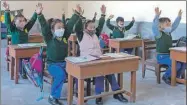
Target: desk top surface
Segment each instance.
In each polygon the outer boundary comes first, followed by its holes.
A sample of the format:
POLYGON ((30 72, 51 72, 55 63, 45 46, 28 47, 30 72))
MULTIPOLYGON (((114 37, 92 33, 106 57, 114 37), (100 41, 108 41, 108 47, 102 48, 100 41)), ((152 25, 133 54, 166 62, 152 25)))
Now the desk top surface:
POLYGON ((174 48, 170 48, 170 50, 182 52, 185 52, 186 54, 186 47, 172 47, 174 48))
POLYGON ((30 43, 26 44, 22 44, 14 45, 10 45, 8 46, 12 49, 26 49, 39 48, 42 46, 45 47, 47 45, 44 43, 30 43), (34 44, 35 44, 35 45, 34 46, 34 44), (20 46, 21 45, 23 46, 20 46))
POLYGON ((114 41, 118 42, 127 41, 142 41, 144 39, 128 39, 126 40, 122 38, 118 39, 109 39, 109 41, 114 41))

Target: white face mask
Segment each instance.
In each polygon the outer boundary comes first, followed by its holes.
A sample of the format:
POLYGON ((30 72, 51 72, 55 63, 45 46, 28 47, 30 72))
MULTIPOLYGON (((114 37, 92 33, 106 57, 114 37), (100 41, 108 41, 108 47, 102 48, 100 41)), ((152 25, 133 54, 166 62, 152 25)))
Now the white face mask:
POLYGON ((55 37, 62 37, 64 34, 65 29, 61 28, 62 29, 56 29, 54 33, 55 37))
POLYGON ((122 28, 123 27, 125 27, 123 25, 119 24, 117 25, 122 28))
POLYGON ((172 29, 171 27, 166 27, 163 31, 167 33, 170 33, 172 29))

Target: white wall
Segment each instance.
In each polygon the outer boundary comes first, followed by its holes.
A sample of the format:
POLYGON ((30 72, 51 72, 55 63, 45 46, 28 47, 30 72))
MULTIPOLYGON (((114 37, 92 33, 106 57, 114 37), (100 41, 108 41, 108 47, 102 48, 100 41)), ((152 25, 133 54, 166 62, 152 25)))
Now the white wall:
MULTIPOLYGON (((85 10, 84 16, 90 19, 93 17, 94 12, 98 12, 99 15, 100 13, 100 6, 103 4, 105 4, 107 8, 107 18, 110 14, 114 14, 115 15, 114 19, 116 19, 117 16, 123 16, 126 22, 127 21, 131 21, 132 17, 134 16, 137 22, 138 21, 145 21, 152 22, 153 19, 155 14, 154 13, 154 9, 156 6, 160 7, 161 10, 162 8, 162 15, 160 16, 165 16, 169 17, 173 22, 174 20, 178 14, 179 9, 181 9, 183 10, 183 14, 181 22, 184 23, 186 23, 186 1, 68 1, 68 16, 71 16, 72 12, 72 8, 73 8, 77 5, 75 4, 80 4, 85 10)), ((98 16, 97 18, 99 18, 98 16)))
MULTIPOLYGON (((61 18, 62 14, 62 9, 64 8, 66 12, 67 10, 67 1, 7 1, 7 2, 10 6, 10 10, 12 10, 23 9, 23 13, 26 18, 30 18, 35 10, 36 8, 37 3, 40 2, 42 3, 44 8, 43 13, 47 19, 48 18, 54 17, 57 18, 61 18)), ((1 10, 5 9, 4 8, 1 5, 1 10)), ((2 1, 1 4, 2 5, 2 1)))

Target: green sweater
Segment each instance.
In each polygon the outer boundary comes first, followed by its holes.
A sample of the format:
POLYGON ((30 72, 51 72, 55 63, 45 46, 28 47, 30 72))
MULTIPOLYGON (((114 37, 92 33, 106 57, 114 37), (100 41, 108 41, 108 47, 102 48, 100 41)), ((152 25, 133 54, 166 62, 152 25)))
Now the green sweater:
MULTIPOLYGON (((79 19, 79 20, 75 26, 75 31, 78 38, 79 42, 81 42, 84 34, 83 31, 83 24, 81 19, 79 19)), ((101 15, 101 18, 99 20, 99 24, 97 28, 96 29, 96 35, 99 37, 102 31, 105 21, 105 16, 103 15, 101 15)), ((95 18, 93 18, 93 21, 95 21, 95 18)))
POLYGON ((112 34, 113 38, 123 38, 125 36, 124 33, 124 32, 128 30, 133 26, 134 22, 135 21, 131 21, 129 25, 122 28, 122 30, 120 30, 120 28, 111 24, 110 23, 110 19, 108 19, 106 23, 107 27, 111 30, 113 31, 112 34))
POLYGON ((155 37, 156 41, 156 51, 159 53, 169 53, 170 52, 169 49, 170 48, 172 47, 172 38, 171 34, 167 35, 167 34, 161 31, 159 36, 157 36, 155 37))
POLYGON ((43 15, 39 15, 38 18, 39 21, 41 25, 42 34, 44 37, 44 39, 47 45, 47 62, 48 64, 53 63, 55 63, 64 62, 65 58, 66 56, 67 58, 68 50, 68 43, 67 43, 69 36, 70 36, 73 29, 73 27, 76 22, 80 17, 79 15, 75 14, 73 14, 73 15, 68 22, 67 26, 65 28, 64 36, 63 36, 61 41, 60 41, 55 38, 53 38, 53 35, 50 29, 50 27, 47 23, 46 20, 43 15))
POLYGON ((35 22, 37 19, 37 15, 35 12, 32 17, 25 26, 24 29, 25 30, 21 30, 16 27, 16 26, 11 23, 10 11, 6 11, 4 14, 5 18, 5 23, 7 27, 11 34, 11 43, 13 44, 17 44, 28 43, 28 33, 35 23, 35 22))

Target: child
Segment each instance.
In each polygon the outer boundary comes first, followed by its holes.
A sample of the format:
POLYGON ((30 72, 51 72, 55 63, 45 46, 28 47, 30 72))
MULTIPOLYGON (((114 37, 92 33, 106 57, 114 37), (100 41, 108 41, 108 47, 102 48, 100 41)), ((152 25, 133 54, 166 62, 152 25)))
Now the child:
MULTIPOLYGON (((8 29, 11 33, 11 44, 16 45, 14 44, 19 44, 28 43, 28 33, 33 26, 36 20, 37 20, 37 15, 35 11, 31 19, 27 22, 26 18, 21 14, 17 14, 14 18, 12 24, 11 21, 10 12, 9 8, 9 4, 8 4, 5 2, 3 2, 3 6, 5 9, 5 14, 4 12, 5 19, 5 23, 8 29)), ((22 74, 21 68, 22 66, 22 59, 20 59, 20 73, 22 74)), ((9 56, 9 50, 7 47, 7 56, 9 56)))
MULTIPOLYGON (((102 54, 99 43, 99 39, 98 38, 103 28, 103 26, 105 22, 105 15, 106 7, 103 5, 102 4, 101 10, 102 14, 100 19, 99 21, 99 25, 96 29, 95 26, 95 22, 94 24, 93 20, 88 20, 85 24, 85 28, 84 32, 79 30, 75 30, 79 32, 76 34, 78 38, 78 40, 80 47, 80 55, 83 56, 90 55, 97 56, 101 56, 102 54)), ((96 94, 102 94, 100 93, 104 91, 104 77, 102 76, 95 78, 95 90, 96 94)), ((107 75, 109 82, 110 82, 112 86, 112 90, 115 91, 115 90, 119 90, 120 88, 116 80, 114 75, 109 75, 108 77, 107 75)), ((126 102, 128 101, 120 92, 119 94, 115 94, 113 97, 116 99, 117 99, 122 102, 126 102)), ((96 104, 101 105, 103 104, 102 98, 96 98, 96 104)), ((78 27, 82 26, 82 22, 83 21, 79 20, 78 24, 75 26, 78 27)))
MULTIPOLYGON (((158 7, 156 8, 155 9, 155 15, 156 15, 153 21, 153 27, 152 25, 153 34, 155 38, 156 42, 157 60, 159 64, 164 64, 168 65, 168 68, 162 78, 165 83, 170 85, 171 83, 171 62, 169 48, 173 47, 172 46, 172 38, 171 34, 178 26, 180 22, 182 14, 182 13, 181 9, 178 14, 178 16, 172 25, 171 24, 171 20, 169 18, 165 17, 158 18, 160 17, 161 12, 158 7)), ((187 65, 181 62, 177 62, 177 78, 180 78, 181 76, 182 71, 184 71, 186 67, 184 66, 187 65)))
MULTIPOLYGON (((128 26, 124 26, 124 18, 122 17, 117 17, 116 22, 117 26, 115 26, 111 24, 110 25, 110 21, 114 16, 115 15, 110 15, 106 23, 107 27, 114 32, 112 32, 112 37, 115 38, 124 38, 125 34, 124 33, 132 27, 135 21, 134 17, 133 16, 132 20, 128 26)), ((130 55, 132 52, 133 48, 129 48, 127 49, 121 49, 121 52, 128 52, 130 55)))
MULTIPOLYGON (((42 13, 40 12, 38 15, 38 19, 41 25, 42 33, 42 34, 47 45, 47 56, 48 70, 50 74, 54 79, 51 89, 51 93, 48 100, 51 105, 64 105, 58 101, 61 95, 61 91, 62 89, 63 83, 66 79, 66 75, 65 66, 66 66, 65 57, 67 57, 68 51, 68 46, 67 41, 71 33, 72 33, 73 27, 76 22, 80 17, 80 14, 82 10, 80 6, 78 4, 75 12, 68 22, 65 28, 64 25, 60 19, 49 19, 51 20, 47 23, 42 13)), ((41 11, 43 10, 41 3, 37 8, 41 11)))

